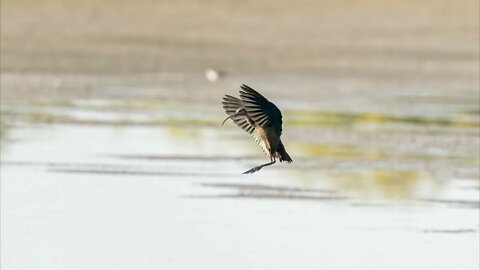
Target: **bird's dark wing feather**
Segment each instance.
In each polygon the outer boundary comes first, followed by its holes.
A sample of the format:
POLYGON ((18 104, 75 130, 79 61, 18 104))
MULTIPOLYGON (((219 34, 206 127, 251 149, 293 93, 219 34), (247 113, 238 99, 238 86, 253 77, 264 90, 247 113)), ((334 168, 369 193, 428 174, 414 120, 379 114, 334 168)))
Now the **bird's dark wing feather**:
POLYGON ((229 116, 237 113, 237 111, 239 112, 236 116, 232 117, 233 122, 236 124, 248 133, 251 134, 254 132, 255 128, 248 121, 246 117, 247 113, 243 105, 242 100, 235 97, 229 95, 225 95, 223 98, 222 104, 225 111, 229 116))
POLYGON ((254 126, 249 123, 248 119, 249 117, 246 110, 245 111, 244 105, 242 100, 235 97, 229 95, 225 95, 222 102, 225 112, 229 115, 236 115, 232 119, 237 125, 251 135, 253 138, 262 149, 267 156, 269 155, 269 151, 265 143, 261 138, 254 126))
POLYGON ((273 124, 281 126, 281 117, 280 113, 276 107, 263 96, 255 90, 244 84, 242 84, 240 92, 240 97, 243 102, 245 110, 253 121, 260 126, 270 125, 273 124))

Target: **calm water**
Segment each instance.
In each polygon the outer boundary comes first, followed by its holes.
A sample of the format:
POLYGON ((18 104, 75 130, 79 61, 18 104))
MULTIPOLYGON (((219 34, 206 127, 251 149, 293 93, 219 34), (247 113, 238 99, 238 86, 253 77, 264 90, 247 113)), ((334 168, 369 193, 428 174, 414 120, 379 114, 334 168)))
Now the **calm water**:
POLYGON ((220 126, 223 115, 220 106, 202 106, 189 113, 185 104, 158 104, 152 107, 114 104, 110 101, 77 100, 73 104, 3 107, 4 115, 17 114, 18 121, 3 128, 1 171, 2 186, 2 269, 30 269, 40 266, 45 269, 250 269, 255 266, 264 269, 386 269, 479 269, 479 207, 478 150, 478 121, 467 118, 454 119, 437 114, 424 118, 376 113, 328 113, 283 102, 285 122, 284 142, 295 163, 274 165, 252 175, 240 175, 246 170, 266 160, 255 142, 245 133, 231 124, 220 126))

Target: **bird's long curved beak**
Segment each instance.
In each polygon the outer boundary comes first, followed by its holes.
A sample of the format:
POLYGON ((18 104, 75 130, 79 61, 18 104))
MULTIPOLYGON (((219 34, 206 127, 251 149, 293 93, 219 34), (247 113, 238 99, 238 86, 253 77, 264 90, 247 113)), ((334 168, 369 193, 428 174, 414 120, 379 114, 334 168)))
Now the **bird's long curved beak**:
POLYGON ((241 112, 240 107, 236 112, 228 116, 222 123, 222 125, 229 119, 230 119, 240 114, 241 112))
POLYGON ((230 115, 223 121, 221 125, 223 126, 224 124, 227 120, 232 118, 238 114, 239 113, 235 113, 235 114, 230 115))
POLYGON ((241 112, 242 114, 242 108, 238 108, 235 113, 232 114, 227 117, 222 123, 222 125, 229 119, 230 119, 240 114, 241 112))

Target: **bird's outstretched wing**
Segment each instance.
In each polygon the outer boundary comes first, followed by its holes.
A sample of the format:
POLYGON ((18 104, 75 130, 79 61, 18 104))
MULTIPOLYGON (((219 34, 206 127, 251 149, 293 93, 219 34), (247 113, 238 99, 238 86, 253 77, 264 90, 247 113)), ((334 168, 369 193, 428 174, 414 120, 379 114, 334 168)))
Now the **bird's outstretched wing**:
POLYGON ((248 133, 251 134, 255 131, 255 127, 249 123, 246 117, 247 113, 245 109, 241 99, 228 95, 224 95, 222 103, 224 109, 228 116, 232 116, 231 118, 234 122, 236 124, 248 133))
POLYGON ((258 125, 262 127, 267 125, 269 126, 274 125, 280 127, 281 131, 282 117, 280 112, 276 106, 259 93, 247 85, 243 84, 240 91, 240 97, 243 103, 245 109, 249 117, 258 125))
POLYGON ((267 156, 269 155, 269 151, 264 141, 263 141, 255 128, 255 126, 250 123, 254 120, 249 120, 249 116, 245 108, 242 100, 238 98, 229 95, 225 95, 222 102, 225 112, 230 116, 234 123, 251 135, 252 137, 262 149, 267 156))

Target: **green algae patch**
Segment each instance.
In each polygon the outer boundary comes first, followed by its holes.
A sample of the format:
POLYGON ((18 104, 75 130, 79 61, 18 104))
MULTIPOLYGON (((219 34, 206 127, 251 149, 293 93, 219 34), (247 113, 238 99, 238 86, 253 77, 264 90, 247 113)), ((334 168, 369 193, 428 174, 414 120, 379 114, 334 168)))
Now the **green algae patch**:
POLYGON ((332 180, 331 182, 335 187, 347 190, 359 192, 365 196, 382 197, 396 199, 413 197, 422 192, 421 187, 423 186, 427 186, 431 189, 436 189, 441 185, 441 181, 436 181, 430 172, 417 170, 355 170, 353 171, 330 171, 326 176, 332 180))
POLYGON ((288 147, 293 152, 300 156, 311 157, 335 157, 353 159, 364 159, 373 161, 390 159, 401 160, 438 160, 445 159, 462 161, 466 164, 474 163, 478 161, 478 157, 471 156, 449 155, 429 154, 425 153, 397 152, 388 151, 380 149, 364 148, 350 144, 342 144, 328 143, 324 144, 312 143, 303 143, 293 141, 295 142, 289 142, 288 147))
POLYGON ((289 148, 294 152, 308 156, 313 157, 331 156, 340 157, 349 157, 351 158, 363 156, 365 154, 349 145, 341 144, 324 144, 302 143, 298 143, 292 142, 294 143, 289 143, 289 148))
POLYGON ((220 125, 217 120, 183 118, 169 117, 154 117, 144 120, 138 120, 125 118, 111 119, 83 119, 70 116, 51 113, 39 113, 36 112, 32 113, 17 113, 9 115, 14 121, 19 121, 37 123, 49 123, 70 124, 93 125, 110 125, 114 126, 121 125, 127 125, 136 126, 134 125, 149 126, 163 125, 170 126, 216 126, 220 125))
POLYGON ((333 112, 309 110, 285 110, 284 114, 290 116, 284 120, 287 125, 309 126, 350 125, 358 123, 398 123, 416 125, 433 125, 446 126, 469 127, 480 127, 480 121, 468 121, 445 118, 434 118, 414 116, 398 116, 375 113, 370 112, 360 113, 333 112))

